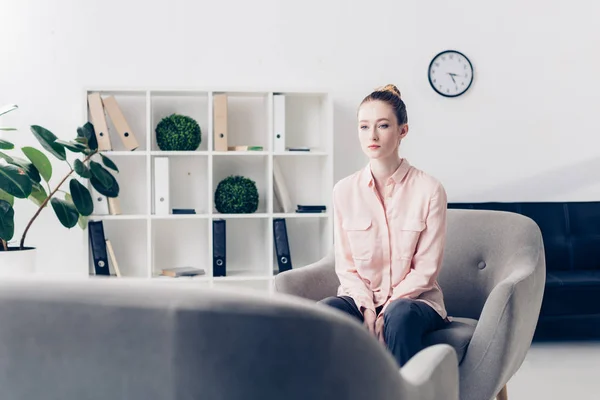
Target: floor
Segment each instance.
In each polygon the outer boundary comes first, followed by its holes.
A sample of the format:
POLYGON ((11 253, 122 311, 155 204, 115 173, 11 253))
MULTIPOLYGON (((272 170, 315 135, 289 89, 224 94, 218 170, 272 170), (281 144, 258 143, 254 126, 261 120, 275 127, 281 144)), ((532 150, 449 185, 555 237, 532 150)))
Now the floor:
POLYGON ((534 342, 521 368, 509 382, 508 387, 508 400, 558 400, 571 399, 592 400, 600 398, 600 341, 583 341, 581 342, 534 342))

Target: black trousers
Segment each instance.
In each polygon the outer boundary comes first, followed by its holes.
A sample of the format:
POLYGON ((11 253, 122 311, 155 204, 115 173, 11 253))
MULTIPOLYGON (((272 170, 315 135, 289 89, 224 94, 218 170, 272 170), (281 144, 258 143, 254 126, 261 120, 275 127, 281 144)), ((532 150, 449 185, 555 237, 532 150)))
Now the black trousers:
MULTIPOLYGON (((383 330, 386 347, 390 350, 401 368, 408 360, 423 348, 422 338, 428 333, 441 328, 445 325, 445 320, 431 307, 425 303, 410 299, 397 299, 388 305, 384 313, 384 326, 383 330)), ((364 323, 363 315, 358 309, 353 299, 347 296, 335 296, 324 299, 319 302, 349 314, 364 323)), ((381 311, 382 307, 378 307, 376 311, 378 316, 381 311)))

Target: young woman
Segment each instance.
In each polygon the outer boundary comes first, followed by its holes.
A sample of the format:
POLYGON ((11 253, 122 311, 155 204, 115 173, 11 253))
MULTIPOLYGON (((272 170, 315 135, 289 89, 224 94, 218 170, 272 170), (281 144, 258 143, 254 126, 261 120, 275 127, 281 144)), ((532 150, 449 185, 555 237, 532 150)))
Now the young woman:
POLYGON ((399 155, 399 147, 408 130, 406 107, 397 88, 392 84, 371 92, 361 103, 358 112, 358 134, 361 147, 370 160, 366 167, 339 181, 333 189, 335 256, 335 269, 341 283, 337 295, 320 302, 357 317, 392 353, 401 367, 413 356, 422 349, 422 339, 425 334, 442 327, 448 320, 441 290, 437 280, 441 265, 445 240, 447 200, 445 190, 439 181, 413 166, 399 155))

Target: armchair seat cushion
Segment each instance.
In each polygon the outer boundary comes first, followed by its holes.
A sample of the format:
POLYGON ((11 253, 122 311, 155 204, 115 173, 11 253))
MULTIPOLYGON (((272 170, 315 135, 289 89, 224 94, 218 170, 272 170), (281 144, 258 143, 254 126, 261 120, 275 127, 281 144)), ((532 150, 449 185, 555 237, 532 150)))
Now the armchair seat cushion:
POLYGON ((452 322, 448 323, 444 328, 434 331, 424 337, 424 345, 429 346, 437 344, 447 344, 453 347, 457 354, 458 362, 461 362, 466 352, 466 350, 474 333, 477 324, 477 320, 469 318, 452 317, 452 322))
POLYGON ((587 270, 583 271, 548 271, 546 281, 545 294, 542 305, 541 316, 546 317, 588 315, 600 314, 600 270, 587 270))

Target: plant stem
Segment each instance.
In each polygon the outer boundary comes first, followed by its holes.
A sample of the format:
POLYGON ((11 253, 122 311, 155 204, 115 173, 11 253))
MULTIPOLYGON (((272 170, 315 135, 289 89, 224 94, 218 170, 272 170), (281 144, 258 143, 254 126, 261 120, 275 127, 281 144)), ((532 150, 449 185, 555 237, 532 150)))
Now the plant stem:
MULTIPOLYGON (((57 186, 48 196, 40 206, 32 218, 27 225, 23 233, 20 243, 20 250, 23 250, 24 246, 25 237, 32 224, 53 196, 59 189, 61 186, 69 177, 75 170, 71 167, 69 172, 60 182, 57 186)), ((84 164, 86 162, 97 153, 97 150, 87 156, 83 161, 84 164)))
POLYGON ((2 244, 4 251, 8 251, 7 244, 6 240, 2 239, 1 238, 2 244))

